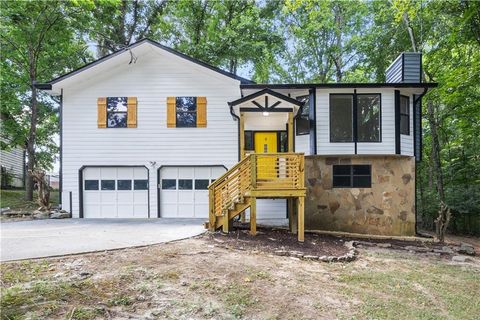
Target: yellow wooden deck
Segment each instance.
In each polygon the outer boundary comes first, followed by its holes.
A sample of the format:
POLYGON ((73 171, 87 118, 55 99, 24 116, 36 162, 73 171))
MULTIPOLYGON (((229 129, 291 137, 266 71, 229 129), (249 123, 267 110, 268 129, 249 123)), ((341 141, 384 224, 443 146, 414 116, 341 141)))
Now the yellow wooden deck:
POLYGON ((288 200, 290 225, 292 232, 298 233, 298 241, 304 241, 304 204, 306 191, 304 180, 304 155, 299 153, 275 153, 257 154, 253 153, 247 156, 209 186, 209 217, 208 228, 213 231, 221 227, 227 233, 231 227, 232 219, 241 214, 244 221, 244 211, 250 207, 250 226, 252 235, 256 233, 256 198, 284 198, 288 200))

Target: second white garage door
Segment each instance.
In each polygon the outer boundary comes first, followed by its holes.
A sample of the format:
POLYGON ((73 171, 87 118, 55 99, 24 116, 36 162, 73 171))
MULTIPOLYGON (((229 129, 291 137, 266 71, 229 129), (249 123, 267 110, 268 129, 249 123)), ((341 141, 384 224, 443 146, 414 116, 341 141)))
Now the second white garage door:
POLYGON ((204 218, 208 218, 208 185, 217 178, 224 174, 226 170, 223 166, 214 166, 210 167, 164 167, 160 169, 159 177, 160 199, 160 216, 165 217, 204 218))

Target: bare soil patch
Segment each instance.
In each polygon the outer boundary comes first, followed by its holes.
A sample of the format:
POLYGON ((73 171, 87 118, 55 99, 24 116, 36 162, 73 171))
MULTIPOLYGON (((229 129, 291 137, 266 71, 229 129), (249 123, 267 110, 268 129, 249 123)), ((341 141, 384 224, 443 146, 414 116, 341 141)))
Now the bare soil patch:
POLYGON ((217 245, 242 250, 255 250, 268 253, 273 253, 280 250, 287 251, 300 252, 305 255, 320 256, 341 256, 347 253, 348 249, 344 244, 344 239, 337 237, 309 233, 305 233, 305 237, 304 242, 299 242, 297 236, 284 229, 268 228, 258 228, 255 236, 251 235, 246 225, 236 225, 236 229, 226 234, 220 232, 210 233, 205 236, 213 241, 217 245))

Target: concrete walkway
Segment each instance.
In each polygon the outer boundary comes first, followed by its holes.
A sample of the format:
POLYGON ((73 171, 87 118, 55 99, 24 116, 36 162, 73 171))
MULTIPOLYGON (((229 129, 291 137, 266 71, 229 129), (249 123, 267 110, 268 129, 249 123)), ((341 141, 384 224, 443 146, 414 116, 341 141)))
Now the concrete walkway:
POLYGON ((0 223, 1 236, 0 245, 1 250, 0 261, 5 261, 65 255, 71 254, 131 247, 161 243, 190 237, 198 235, 205 231, 202 224, 206 219, 65 219, 61 220, 40 220, 0 223))

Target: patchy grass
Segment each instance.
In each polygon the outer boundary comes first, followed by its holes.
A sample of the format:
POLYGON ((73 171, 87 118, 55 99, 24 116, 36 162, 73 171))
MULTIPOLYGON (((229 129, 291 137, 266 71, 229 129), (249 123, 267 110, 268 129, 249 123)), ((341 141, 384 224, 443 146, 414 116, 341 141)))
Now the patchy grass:
MULTIPOLYGON (((34 201, 27 201, 24 199, 25 195, 25 190, 5 190, 1 189, 0 192, 0 200, 1 204, 0 205, 2 208, 9 207, 15 211, 28 211, 37 209, 38 205, 35 200, 37 196, 34 192, 34 201)), ((50 201, 53 206, 58 205, 59 201, 59 191, 51 191, 51 197, 50 201)))
POLYGON ((471 263, 456 264, 444 259, 371 248, 362 250, 357 261, 350 263, 321 263, 246 251, 240 251, 211 246, 205 239, 199 238, 148 247, 40 260, 3 263, 0 268, 2 273, 1 319, 87 319, 110 318, 217 319, 462 319, 476 319, 480 311, 480 283, 480 263, 477 257, 471 263))

